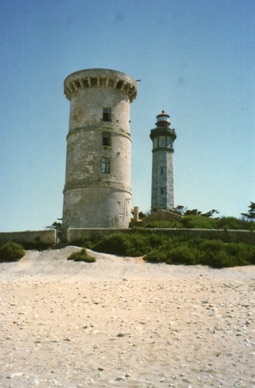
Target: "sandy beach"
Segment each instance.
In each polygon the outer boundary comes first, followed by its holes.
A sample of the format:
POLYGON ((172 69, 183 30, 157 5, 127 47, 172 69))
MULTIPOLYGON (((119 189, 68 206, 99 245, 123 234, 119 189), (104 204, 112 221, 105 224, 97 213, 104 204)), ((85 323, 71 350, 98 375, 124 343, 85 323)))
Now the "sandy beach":
POLYGON ((66 260, 70 253, 80 248, 70 246, 59 250, 37 251, 28 251, 19 263, 0 263, 0 327, 1 331, 0 358, 0 387, 12 388, 27 387, 152 387, 255 387, 255 266, 216 270, 200 266, 172 266, 146 263, 140 258, 126 258, 92 252, 98 261, 91 264, 74 262, 66 260))

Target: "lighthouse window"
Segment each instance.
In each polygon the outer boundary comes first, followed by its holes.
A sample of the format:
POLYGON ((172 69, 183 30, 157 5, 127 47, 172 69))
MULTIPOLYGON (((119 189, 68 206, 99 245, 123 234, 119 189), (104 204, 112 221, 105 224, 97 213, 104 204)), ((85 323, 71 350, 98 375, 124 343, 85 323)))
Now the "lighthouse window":
POLYGON ((105 146, 110 146, 111 144, 111 140, 110 133, 103 133, 102 136, 102 145, 105 146))
POLYGON ((153 148, 157 148, 157 142, 158 144, 157 139, 158 138, 154 138, 153 141, 153 148))
POLYGON ((165 195, 166 191, 165 187, 161 187, 160 190, 160 192, 161 196, 165 195))
POLYGON ((101 164, 101 172, 104 174, 109 174, 110 172, 110 158, 108 158, 102 157, 101 164))
POLYGON ((165 137, 163 136, 159 136, 159 147, 165 147, 165 137))
POLYGON ((162 166, 164 167, 161 167, 160 171, 161 175, 165 175, 166 173, 166 166, 162 166))
POLYGON ((111 120, 111 108, 103 108, 103 121, 110 122, 111 120))
POLYGON ((171 138, 169 137, 167 137, 167 147, 169 148, 173 147, 172 146, 171 138))

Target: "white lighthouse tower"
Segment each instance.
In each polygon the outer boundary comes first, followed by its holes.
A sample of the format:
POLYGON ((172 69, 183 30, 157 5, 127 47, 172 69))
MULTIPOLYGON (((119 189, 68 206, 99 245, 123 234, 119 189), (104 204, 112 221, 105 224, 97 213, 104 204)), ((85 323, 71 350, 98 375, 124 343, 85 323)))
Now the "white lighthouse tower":
POLYGON ((160 209, 168 210, 174 208, 174 141, 176 137, 175 129, 170 128, 170 116, 166 113, 163 110, 157 117, 156 127, 150 131, 150 137, 153 143, 152 156, 153 154, 152 167, 152 179, 151 202, 151 212, 160 209))

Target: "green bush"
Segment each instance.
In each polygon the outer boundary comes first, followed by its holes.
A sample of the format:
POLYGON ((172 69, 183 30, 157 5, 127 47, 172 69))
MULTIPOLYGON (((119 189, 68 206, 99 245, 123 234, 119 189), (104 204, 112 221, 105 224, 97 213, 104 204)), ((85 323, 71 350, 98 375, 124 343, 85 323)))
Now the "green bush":
POLYGON ((200 215, 186 215, 188 216, 183 216, 180 220, 180 222, 184 228, 188 228, 207 229, 212 229, 216 228, 216 219, 211 218, 200 215))
POLYGON ((20 260, 25 254, 25 252, 22 246, 21 245, 14 242, 8 242, 0 248, 0 262, 13 262, 20 260))
POLYGON ((99 252, 102 252, 112 254, 127 256, 127 252, 129 247, 129 242, 125 234, 117 233, 109 236, 106 236, 103 240, 97 243, 93 246, 93 249, 99 252))
POLYGON ((201 254, 201 264, 205 264, 215 268, 232 267, 236 266, 240 266, 252 264, 252 260, 255 255, 255 249, 252 245, 241 243, 225 243, 219 240, 203 241, 200 246, 201 254))
POLYGON ((178 219, 170 220, 149 220, 145 218, 137 227, 152 228, 183 228, 206 229, 231 229, 238 230, 254 230, 255 226, 255 223, 250 220, 245 220, 232 217, 211 218, 200 214, 187 214, 178 219))
POLYGON ((167 253, 159 251, 152 251, 144 256, 144 260, 151 263, 155 263, 166 262, 168 260, 167 253))
POLYGON ((236 265, 248 265, 246 264, 242 264, 244 261, 249 264, 255 264, 255 246, 253 245, 242 243, 227 243, 225 247, 227 253, 237 260, 239 264, 236 265))
POLYGON ((88 254, 86 250, 87 249, 81 249, 81 250, 77 252, 73 252, 68 258, 67 260, 72 260, 76 262, 81 262, 92 263, 96 261, 96 259, 88 254))
POLYGON ((181 236, 170 236, 153 232, 149 232, 144 229, 140 229, 136 228, 128 233, 117 233, 105 237, 99 242, 93 245, 92 249, 102 252, 124 256, 144 256, 144 260, 148 262, 155 263, 164 262, 168 264, 182 264, 191 265, 198 264, 207 265, 216 268, 228 267, 255 264, 255 246, 251 244, 241 243, 234 243, 224 242, 219 239, 208 239, 201 237, 192 237, 184 234, 181 236))
POLYGON ((104 239, 93 245, 93 249, 99 252, 103 252, 123 256, 129 256, 133 257, 142 256, 157 247, 162 245, 163 236, 160 236, 155 233, 146 233, 143 229, 139 230, 135 229, 133 232, 133 230, 129 233, 118 233, 107 236, 104 239))
POLYGON ((24 249, 27 250, 36 250, 41 251, 49 249, 53 244, 48 244, 38 241, 39 242, 36 241, 32 242, 23 242, 22 244, 24 249))
POLYGON ((222 217, 217 220, 217 225, 215 226, 219 229, 242 230, 249 230, 251 225, 250 225, 251 223, 244 220, 241 220, 234 217, 222 217))
POLYGON ((197 264, 199 255, 198 251, 190 246, 184 244, 179 246, 172 249, 169 253, 166 262, 168 264, 181 264, 192 265, 197 264))
POLYGON ((145 219, 140 223, 139 227, 150 228, 181 228, 183 227, 180 221, 178 220, 149 220, 145 219))

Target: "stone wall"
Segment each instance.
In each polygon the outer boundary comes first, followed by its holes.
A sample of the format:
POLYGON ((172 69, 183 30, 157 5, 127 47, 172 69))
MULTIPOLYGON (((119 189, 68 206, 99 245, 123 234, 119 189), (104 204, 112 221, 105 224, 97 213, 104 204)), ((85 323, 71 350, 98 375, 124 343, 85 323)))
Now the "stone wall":
MULTIPOLYGON (((244 242, 252 244, 255 244, 255 231, 241 230, 233 230, 211 229, 180 229, 158 228, 153 229, 151 228, 139 228, 138 231, 140 230, 143 233, 150 233, 154 232, 160 234, 165 234, 170 236, 174 236, 201 237, 213 239, 213 238, 220 239, 226 242, 244 242)), ((122 229, 96 228, 88 229, 76 228, 72 228, 68 230, 67 239, 69 244, 71 244, 79 241, 81 242, 86 239, 90 239, 102 236, 104 236, 119 232, 132 233, 133 229, 122 229)))
POLYGON ((153 152, 152 175, 152 180, 151 203, 151 209, 159 208, 164 209, 170 209, 174 208, 174 153, 169 151, 164 149, 165 150, 158 150, 155 152, 153 152))
POLYGON ((12 241, 12 242, 31 244, 35 244, 39 243, 47 245, 52 245, 56 243, 57 241, 56 230, 42 230, 40 231, 30 231, 8 232, 4 232, 0 233, 0 243, 4 243, 12 241))
POLYGON ((89 69, 76 72, 67 77, 64 84, 65 95, 70 101, 70 109, 69 132, 67 138, 67 148, 66 171, 64 194, 63 217, 63 235, 65 240, 68 228, 91 228, 95 227, 110 228, 128 228, 131 216, 130 206, 131 198, 131 146, 130 123, 130 104, 136 95, 136 82, 125 74, 117 71, 104 69, 89 69))

